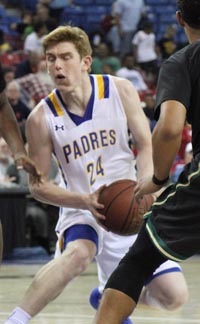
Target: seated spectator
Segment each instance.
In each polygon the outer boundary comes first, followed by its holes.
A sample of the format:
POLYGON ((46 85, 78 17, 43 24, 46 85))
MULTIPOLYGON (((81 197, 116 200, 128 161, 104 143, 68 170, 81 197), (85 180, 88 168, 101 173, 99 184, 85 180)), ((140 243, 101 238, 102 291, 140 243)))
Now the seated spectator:
POLYGON ((13 23, 10 25, 10 29, 17 32, 20 36, 21 34, 21 39, 23 42, 25 38, 32 32, 33 32, 33 13, 30 11, 24 10, 26 11, 22 11, 21 16, 21 21, 17 23, 13 23))
POLYGON ((152 132, 156 124, 156 120, 154 118, 155 99, 155 97, 153 93, 152 92, 148 92, 144 95, 143 104, 143 110, 146 116, 149 121, 149 124, 152 132))
POLYGON ((7 67, 3 67, 3 73, 4 79, 6 83, 7 84, 12 81, 14 80, 15 76, 15 71, 13 67, 11 66, 5 66, 7 67))
POLYGON ((7 53, 11 51, 12 49, 11 45, 5 40, 5 35, 3 30, 1 28, 0 31, 0 54, 5 53, 7 53))
POLYGON ((41 55, 43 54, 42 41, 44 37, 48 32, 48 30, 45 22, 41 21, 36 21, 33 26, 34 29, 33 30, 25 39, 24 44, 24 51, 28 52, 30 51, 39 53, 41 55))
POLYGON ((91 68, 93 74, 102 74, 103 72, 103 65, 107 64, 111 66, 113 71, 116 72, 121 67, 121 63, 119 59, 117 57, 113 56, 112 55, 109 47, 108 44, 104 43, 100 43, 97 47, 95 52, 96 54, 97 55, 93 57, 93 60, 91 68))
POLYGON ((177 46, 175 40, 176 30, 176 26, 174 25, 170 25, 168 26, 167 26, 166 30, 163 36, 157 43, 158 48, 160 55, 161 62, 162 61, 166 59, 175 52, 177 46))
POLYGON ((30 113, 30 108, 23 103, 20 98, 20 86, 16 80, 12 80, 14 81, 9 82, 6 87, 6 92, 9 102, 12 107, 19 125, 25 121, 30 113))
POLYGON ((148 90, 148 88, 144 80, 142 75, 139 71, 135 64, 135 59, 133 55, 131 54, 127 54, 124 58, 122 62, 122 67, 116 72, 116 76, 130 80, 133 84, 138 92, 143 92, 148 90))
POLYGON ((38 0, 38 4, 37 8, 43 5, 49 8, 49 16, 51 17, 55 17, 56 19, 57 24, 59 24, 63 10, 68 6, 74 5, 73 4, 73 0, 38 0))
POLYGON ((184 157, 183 159, 175 161, 175 162, 172 167, 171 171, 170 176, 172 182, 176 182, 177 181, 180 174, 183 170, 186 164, 190 163, 192 159, 193 155, 192 143, 190 141, 186 146, 185 148, 184 157))
POLYGON ((115 76, 116 74, 117 73, 113 70, 113 66, 112 66, 109 64, 103 64, 102 68, 103 74, 107 74, 115 76))
POLYGON ((49 32, 56 28, 58 26, 58 22, 59 20, 57 15, 51 12, 50 8, 48 4, 44 4, 39 1, 37 4, 34 19, 35 22, 39 21, 44 23, 45 24, 48 31, 49 32))
POLYGON ((6 91, 9 102, 14 112, 19 125, 20 129, 22 133, 22 136, 24 136, 25 128, 25 122, 27 118, 30 113, 30 109, 21 99, 20 86, 16 80, 12 80, 14 81, 9 82, 6 87, 6 91))
POLYGON ((53 81, 51 79, 48 73, 47 73, 45 61, 41 60, 38 63, 38 71, 35 73, 29 73, 29 74, 17 79, 16 80, 23 90, 24 91, 28 94, 31 99, 32 103, 31 104, 31 108, 33 108, 40 100, 44 98, 51 92, 54 87, 53 81))
POLYGON ((18 78, 22 77, 31 73, 36 73, 38 70, 38 63, 41 59, 42 55, 37 52, 33 51, 29 51, 27 54, 27 58, 26 58, 19 63, 16 68, 15 75, 16 78, 18 78))

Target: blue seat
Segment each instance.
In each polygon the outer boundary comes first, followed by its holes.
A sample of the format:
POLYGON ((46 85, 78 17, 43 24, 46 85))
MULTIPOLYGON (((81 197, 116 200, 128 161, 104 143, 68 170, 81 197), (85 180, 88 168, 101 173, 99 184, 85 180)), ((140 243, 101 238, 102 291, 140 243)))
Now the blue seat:
POLYGON ((156 5, 158 6, 154 7, 155 12, 158 14, 166 14, 164 13, 171 14, 175 14, 176 10, 176 6, 174 6, 168 5, 170 6, 156 5))
POLYGON ((36 10, 37 4, 38 4, 38 0, 21 0, 21 5, 22 5, 24 9, 29 10, 33 12, 37 11, 36 10))
POLYGON ((100 15, 100 16, 110 13, 110 11, 108 7, 107 6, 103 6, 104 5, 100 6, 89 6, 84 9, 86 10, 84 10, 86 15, 93 15, 93 14, 97 16, 100 15))
POLYGON ((75 5, 82 6, 89 5, 93 5, 94 4, 94 0, 73 0, 73 4, 75 5))
POLYGON ((92 2, 95 2, 95 4, 100 5, 111 6, 114 1, 115 0, 95 0, 92 2))
POLYGON ((61 15, 60 22, 61 25, 66 24, 71 24, 75 26, 82 27, 83 27, 85 17, 84 10, 80 7, 70 7, 66 6, 66 7, 63 11, 61 15))
POLYGON ((4 7, 2 6, 0 6, 0 18, 5 16, 6 15, 6 11, 4 7))
POLYGON ((168 5, 169 3, 169 1, 167 0, 145 0, 145 4, 148 5, 156 5, 156 6, 160 4, 164 5, 168 5))

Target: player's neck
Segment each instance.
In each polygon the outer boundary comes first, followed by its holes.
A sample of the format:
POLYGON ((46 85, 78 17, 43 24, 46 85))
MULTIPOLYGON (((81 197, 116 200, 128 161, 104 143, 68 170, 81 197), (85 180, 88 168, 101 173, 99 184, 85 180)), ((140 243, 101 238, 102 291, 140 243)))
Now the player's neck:
POLYGON ((91 87, 90 79, 86 80, 83 81, 85 82, 80 85, 77 85, 73 90, 67 93, 61 91, 60 93, 65 104, 67 108, 70 112, 80 116, 84 115, 84 113, 85 111, 91 96, 92 90, 92 85, 91 87))
POLYGON ((191 28, 187 28, 186 32, 185 30, 189 43, 191 44, 195 42, 200 40, 200 30, 195 29, 191 28))

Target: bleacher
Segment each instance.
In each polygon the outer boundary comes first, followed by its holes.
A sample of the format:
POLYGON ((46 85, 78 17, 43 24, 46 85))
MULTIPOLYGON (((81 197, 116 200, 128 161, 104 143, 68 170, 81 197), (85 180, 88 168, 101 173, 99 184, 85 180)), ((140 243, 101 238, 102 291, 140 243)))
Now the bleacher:
POLYGON ((149 18, 153 23, 154 25, 154 29, 156 36, 157 40, 159 40, 163 35, 164 31, 165 31, 167 26, 172 25, 170 24, 176 25, 177 28, 176 37, 175 41, 179 44, 183 44, 187 42, 187 40, 183 29, 179 26, 178 26, 175 13, 176 13, 176 1, 174 0, 145 0, 145 2, 147 10, 147 14, 149 18))
MULTIPOLYGON (((102 32, 101 23, 103 17, 111 12, 111 7, 114 0, 73 0, 73 5, 65 7, 61 16, 60 24, 64 24, 71 23, 72 25, 76 25, 84 29, 87 33, 102 32)), ((177 27, 176 42, 181 44, 187 42, 183 29, 178 26, 175 15, 176 7, 175 0, 145 0, 145 4, 147 9, 147 16, 153 23, 157 40, 159 40, 163 34, 167 26, 174 23, 177 27)), ((6 39, 8 39, 14 47, 14 51, 17 44, 19 35, 18 35, 10 29, 10 24, 13 22, 20 22, 20 16, 12 15, 0 4, 0 28, 4 31, 6 39)), ((31 10, 34 14, 38 0, 6 0, 6 3, 10 3, 12 7, 31 10)))

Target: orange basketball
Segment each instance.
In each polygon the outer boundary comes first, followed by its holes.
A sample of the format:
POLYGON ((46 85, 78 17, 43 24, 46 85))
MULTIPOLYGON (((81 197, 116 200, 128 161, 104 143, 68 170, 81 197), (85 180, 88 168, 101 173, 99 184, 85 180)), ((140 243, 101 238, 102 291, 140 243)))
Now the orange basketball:
POLYGON ((138 204, 135 198, 134 190, 136 183, 135 181, 127 179, 123 179, 112 183, 101 191, 99 199, 99 202, 103 204, 104 208, 99 210, 100 213, 106 216, 106 219, 100 222, 110 231, 117 234, 126 236, 138 233, 142 225, 143 221, 143 216, 150 208, 155 199, 153 195, 149 194, 144 196, 138 204))

